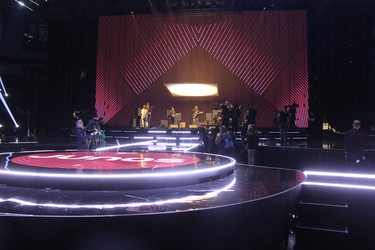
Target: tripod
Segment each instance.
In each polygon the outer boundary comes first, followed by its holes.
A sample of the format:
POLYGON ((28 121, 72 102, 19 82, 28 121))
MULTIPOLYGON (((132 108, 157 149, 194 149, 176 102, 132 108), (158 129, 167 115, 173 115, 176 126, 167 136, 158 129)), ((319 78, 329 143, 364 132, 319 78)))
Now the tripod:
POLYGON ((29 138, 31 137, 35 142, 37 139, 35 135, 36 134, 31 133, 30 128, 30 111, 27 111, 27 130, 26 137, 26 141, 28 141, 28 137, 29 138))
POLYGON ((99 135, 98 132, 94 132, 92 135, 91 133, 88 139, 87 145, 87 149, 94 148, 94 149, 97 148, 98 144, 98 141, 97 136, 99 135))

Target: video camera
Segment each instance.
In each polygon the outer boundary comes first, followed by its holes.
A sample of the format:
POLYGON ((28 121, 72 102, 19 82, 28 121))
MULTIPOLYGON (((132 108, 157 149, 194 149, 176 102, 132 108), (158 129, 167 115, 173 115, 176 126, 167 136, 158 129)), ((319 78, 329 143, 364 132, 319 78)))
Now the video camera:
POLYGON ((102 117, 98 118, 99 117, 94 117, 93 119, 89 120, 89 121, 86 127, 86 131, 91 132, 98 130, 100 130, 100 127, 103 122, 103 118, 102 117))

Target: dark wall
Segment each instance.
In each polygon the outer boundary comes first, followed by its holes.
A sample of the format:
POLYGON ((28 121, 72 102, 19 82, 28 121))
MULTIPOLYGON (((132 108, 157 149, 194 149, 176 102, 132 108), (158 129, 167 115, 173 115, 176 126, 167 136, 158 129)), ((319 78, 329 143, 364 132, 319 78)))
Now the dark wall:
MULTIPOLYGON (((317 114, 316 127, 320 131, 322 118, 327 119, 333 127, 339 130, 349 129, 353 119, 361 119, 366 130, 375 120, 372 110, 375 100, 374 69, 375 61, 372 57, 374 50, 374 1, 346 1, 311 1, 308 5, 309 92, 310 99, 309 104, 310 110, 317 114)), ((22 109, 30 111, 37 127, 41 129, 49 129, 65 126, 70 126, 72 112, 76 109, 92 109, 95 104, 95 77, 97 30, 97 19, 93 17, 77 16, 67 12, 41 19, 48 22, 48 61, 43 61, 39 58, 37 64, 27 59, 27 55, 20 55, 5 47, 9 39, 16 44, 23 39, 21 32, 16 36, 9 36, 7 32, 9 25, 8 12, 3 6, 2 11, 4 15, 3 23, 4 27, 3 40, 0 44, 1 50, 1 74, 7 72, 8 79, 6 83, 12 82, 11 88, 17 89, 19 99, 12 102, 19 102, 22 97, 22 109), (45 71, 43 67, 34 67, 37 65, 46 66, 45 71), (43 80, 43 76, 48 73, 47 77, 43 80)))
POLYGON ((43 100, 45 112, 49 114, 49 122, 55 122, 50 127, 60 127, 69 126, 72 119, 73 110, 80 110, 85 111, 90 115, 94 115, 95 77, 96 55, 97 33, 97 19, 84 20, 74 19, 74 21, 68 21, 62 22, 57 19, 49 22, 49 42, 48 65, 48 84, 43 88, 45 100, 43 100))
MULTIPOLYGON (((371 123, 375 122, 373 111, 375 91, 372 61, 372 52, 374 48, 374 5, 364 1, 320 1, 320 3, 310 4, 308 14, 309 22, 308 26, 309 48, 309 79, 310 107, 318 116, 319 120, 326 120, 336 129, 343 131, 350 129, 353 119, 359 119, 363 121, 363 127, 368 129, 371 123)), ((321 122, 317 126, 321 126, 321 122)))

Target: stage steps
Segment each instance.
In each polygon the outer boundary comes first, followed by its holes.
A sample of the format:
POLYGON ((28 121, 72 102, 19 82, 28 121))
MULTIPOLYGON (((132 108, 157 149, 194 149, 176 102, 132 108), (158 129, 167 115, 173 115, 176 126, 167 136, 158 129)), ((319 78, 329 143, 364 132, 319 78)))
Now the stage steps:
POLYGON ((374 236, 375 228, 374 224, 375 217, 373 212, 375 208, 375 180, 372 175, 370 178, 360 178, 344 173, 344 176, 320 176, 308 175, 301 190, 301 198, 298 205, 298 211, 297 222, 295 226, 296 236, 296 241, 295 250, 336 249, 371 249, 375 242, 374 236), (366 185, 367 189, 361 188, 364 182, 366 185), (368 224, 362 222, 368 220, 368 224))
POLYGON ((326 249, 346 249, 345 247, 351 245, 349 241, 349 227, 348 223, 345 219, 348 215, 348 204, 344 201, 340 202, 334 199, 332 200, 317 200, 319 192, 310 186, 303 186, 302 189, 301 199, 298 205, 298 221, 296 225, 296 237, 297 237, 295 250, 326 249), (310 189, 314 196, 308 193, 306 189, 310 189))

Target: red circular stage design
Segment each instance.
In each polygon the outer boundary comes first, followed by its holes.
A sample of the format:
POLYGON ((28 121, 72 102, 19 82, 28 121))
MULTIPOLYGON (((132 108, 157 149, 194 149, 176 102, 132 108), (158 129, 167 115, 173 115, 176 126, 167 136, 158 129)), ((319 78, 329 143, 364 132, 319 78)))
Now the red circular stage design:
POLYGON ((147 169, 166 168, 182 166, 198 163, 200 159, 192 155, 178 154, 143 152, 118 152, 120 153, 112 152, 61 152, 53 152, 51 153, 40 153, 18 156, 11 159, 11 162, 24 166, 28 166, 44 168, 73 169, 102 170, 119 170, 142 169, 147 169))

